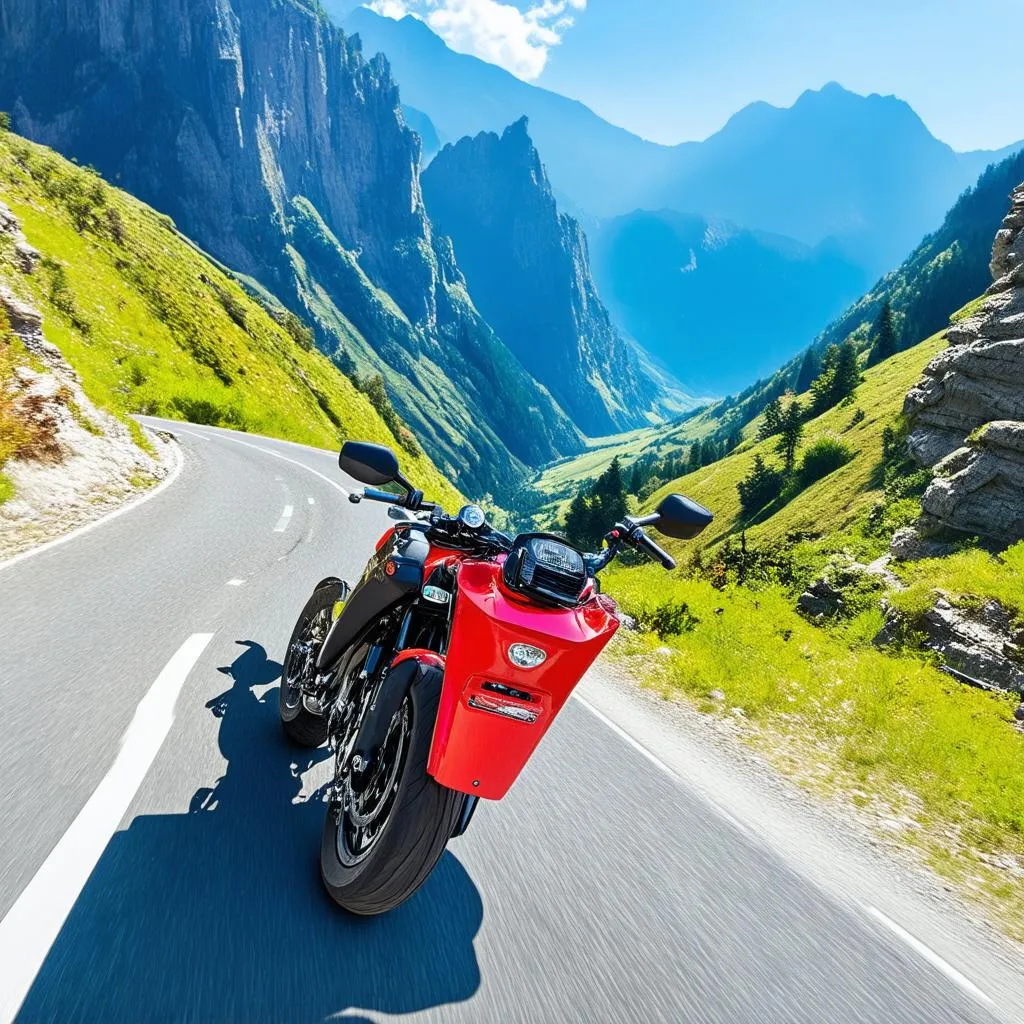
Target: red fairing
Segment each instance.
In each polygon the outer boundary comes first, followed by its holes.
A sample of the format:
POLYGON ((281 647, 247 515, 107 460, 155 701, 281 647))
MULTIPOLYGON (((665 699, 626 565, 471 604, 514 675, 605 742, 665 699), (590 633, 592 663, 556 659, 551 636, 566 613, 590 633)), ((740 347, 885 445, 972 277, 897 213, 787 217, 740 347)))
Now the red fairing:
POLYGON ((576 685, 619 627, 614 602, 596 593, 578 607, 569 609, 539 607, 504 587, 500 562, 466 561, 459 566, 456 604, 438 716, 427 769, 443 786, 490 799, 503 798, 576 685), (520 669, 509 660, 508 649, 514 643, 526 643, 547 653, 543 663, 532 669, 520 669), (471 701, 490 708, 503 707, 522 720, 471 706, 471 701))

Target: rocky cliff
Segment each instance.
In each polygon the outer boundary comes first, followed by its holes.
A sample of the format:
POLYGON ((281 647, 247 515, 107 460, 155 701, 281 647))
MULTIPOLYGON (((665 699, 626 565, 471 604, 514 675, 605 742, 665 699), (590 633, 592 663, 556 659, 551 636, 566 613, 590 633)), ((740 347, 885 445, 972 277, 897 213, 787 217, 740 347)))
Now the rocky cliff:
POLYGON ((508 346, 550 391, 586 433, 594 436, 642 425, 653 410, 657 387, 640 369, 635 354, 615 329, 593 283, 586 239, 576 219, 559 212, 542 162, 529 136, 526 117, 497 134, 486 132, 443 148, 423 174, 423 189, 429 215, 437 230, 452 238, 458 264, 465 274, 472 299, 508 346))
POLYGON ((991 260, 993 282, 977 309, 948 329, 949 347, 926 367, 923 379, 908 393, 903 411, 911 421, 910 450, 921 466, 934 467, 935 477, 921 500, 925 514, 944 526, 985 537, 1002 546, 1024 538, 1024 183, 1013 192, 1011 209, 997 234, 991 260))
POLYGON ((15 294, 10 279, 36 274, 41 254, 27 242, 17 218, 7 205, 0 201, 0 254, 0 283, 0 531, 0 559, 97 518, 170 473, 178 460, 173 446, 151 432, 147 451, 137 445, 125 423, 93 404, 84 391, 80 378, 57 347, 44 336, 41 311, 15 294))
POLYGON ((463 279, 444 245, 436 246, 419 191, 419 141, 402 120, 398 92, 383 57, 365 61, 357 44, 327 22, 314 3, 302 0, 0 0, 0 109, 10 109, 17 131, 98 168, 105 176, 170 215, 182 229, 223 262, 255 279, 318 323, 321 344, 344 367, 383 373, 396 404, 437 459, 471 492, 513 483, 517 470, 578 448, 578 434, 559 408, 508 353, 466 298, 463 279), (325 260, 325 246, 345 283, 344 292, 317 277, 310 263, 325 260))

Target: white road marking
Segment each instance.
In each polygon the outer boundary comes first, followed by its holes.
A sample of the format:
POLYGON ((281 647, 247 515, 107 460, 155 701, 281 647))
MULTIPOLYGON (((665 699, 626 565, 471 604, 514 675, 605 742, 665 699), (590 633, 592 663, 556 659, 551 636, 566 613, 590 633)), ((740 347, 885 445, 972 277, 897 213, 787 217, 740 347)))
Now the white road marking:
MULTIPOLYGON (((335 481, 298 460, 290 458, 276 451, 233 437, 226 433, 217 433, 209 435, 203 435, 206 439, 218 438, 250 448, 300 467, 316 476, 340 492, 343 496, 348 497, 349 492, 335 481)), ((175 427, 160 427, 172 433, 175 427)), ((306 449, 313 453, 320 453, 315 449, 306 449)), ((325 451, 321 454, 330 455, 331 453, 325 451)))
POLYGON ((175 431, 185 434, 189 436, 207 441, 211 440, 209 436, 195 431, 179 427, 175 427, 175 431))
MULTIPOLYGON (((629 745, 677 783, 683 784, 684 781, 677 772, 664 762, 617 724, 578 693, 574 692, 572 696, 592 714, 629 745)), ((702 792, 697 794, 721 816, 739 830, 748 835, 753 834, 749 826, 702 792)))
POLYGON ((154 761, 173 724, 175 703, 188 675, 214 634, 198 633, 189 637, 172 657, 138 705, 112 766, 84 806, 0 923, 0 1024, 8 1024, 15 1018, 61 928, 154 761))
POLYGON ((307 500, 309 505, 315 505, 315 499, 311 496, 307 498, 307 500))
MULTIPOLYGON (((135 509, 164 491, 176 481, 184 465, 184 460, 181 450, 175 444, 176 464, 169 475, 160 483, 137 498, 119 507, 99 518, 52 540, 15 555, 5 561, 0 562, 0 572, 26 559, 40 554, 67 542, 103 525, 124 514, 135 509)), ((161 428, 147 428, 152 430, 161 428)))
POLYGON ((244 585, 245 580, 236 578, 227 581, 226 585, 229 586, 236 587, 244 585))
POLYGON ((280 533, 285 531, 290 523, 294 510, 293 505, 286 505, 277 524, 274 528, 274 532, 280 533))
POLYGON ((987 1005, 994 1005, 993 1000, 989 997, 945 960, 927 946, 888 917, 874 906, 865 905, 866 912, 882 924, 971 996, 987 1005))

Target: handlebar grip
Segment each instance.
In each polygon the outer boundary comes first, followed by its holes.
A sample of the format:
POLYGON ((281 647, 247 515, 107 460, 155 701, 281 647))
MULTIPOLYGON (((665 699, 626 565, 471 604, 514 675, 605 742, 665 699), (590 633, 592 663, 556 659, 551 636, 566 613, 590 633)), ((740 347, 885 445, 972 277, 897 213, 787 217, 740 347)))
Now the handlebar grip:
POLYGON ((402 503, 402 497, 385 491, 370 487, 363 487, 363 497, 370 500, 393 504, 398 504, 402 503))
POLYGON ((635 545, 660 562, 666 570, 672 570, 677 566, 674 559, 645 533, 642 528, 638 528, 634 534, 633 541, 635 545))

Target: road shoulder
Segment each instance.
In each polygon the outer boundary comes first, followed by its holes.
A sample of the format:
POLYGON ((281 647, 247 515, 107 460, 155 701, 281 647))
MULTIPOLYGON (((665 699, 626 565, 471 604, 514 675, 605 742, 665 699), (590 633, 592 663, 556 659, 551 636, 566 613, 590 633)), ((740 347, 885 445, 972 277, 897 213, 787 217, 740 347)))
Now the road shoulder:
POLYGON ((620 666, 605 658, 588 674, 575 693, 586 706, 646 753, 654 769, 668 772, 707 803, 709 810, 786 862, 789 867, 845 905, 869 918, 882 914, 958 970, 1003 1008, 1024 1006, 1024 972, 1021 946, 997 933, 980 912, 961 901, 949 885, 914 858, 911 852, 884 841, 868 819, 860 819, 806 791, 780 773, 766 758, 742 744, 733 725, 642 687, 620 666))

